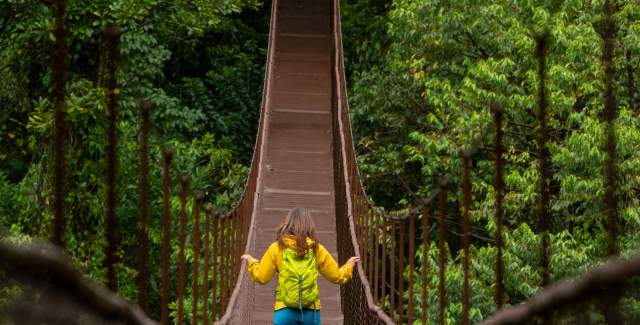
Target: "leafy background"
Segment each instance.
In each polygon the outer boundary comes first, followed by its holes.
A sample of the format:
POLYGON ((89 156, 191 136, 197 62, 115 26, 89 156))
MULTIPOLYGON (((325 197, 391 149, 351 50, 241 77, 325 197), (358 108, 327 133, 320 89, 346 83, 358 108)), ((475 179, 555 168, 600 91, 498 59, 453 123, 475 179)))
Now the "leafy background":
MULTIPOLYGON (((542 272, 539 266, 540 241, 537 210, 538 159, 536 142, 538 77, 534 35, 548 29, 550 37, 547 63, 552 171, 551 281, 578 275, 600 262, 605 255, 604 173, 603 72, 601 60, 602 1, 475 1, 401 0, 385 1, 351 0, 343 4, 343 28, 347 68, 350 78, 349 97, 359 165, 367 191, 376 204, 391 210, 399 210, 416 203, 415 196, 426 197, 435 189, 437 176, 447 175, 452 179, 447 204, 447 294, 446 323, 453 324, 460 322, 462 312, 461 219, 461 189, 462 163, 458 151, 474 144, 480 149, 472 158, 471 188, 474 196, 470 214, 472 227, 471 268, 471 322, 481 321, 496 310, 493 302, 495 253, 494 188, 494 126, 489 104, 498 102, 505 110, 505 252, 505 288, 509 304, 517 304, 540 291, 542 272)), ((639 108, 637 75, 640 65, 640 4, 636 1, 614 1, 616 8, 615 87, 617 95, 617 152, 619 156, 620 236, 618 240, 624 255, 640 246, 638 235, 640 204, 638 199, 640 158, 639 108)), ((429 253, 429 321, 438 322, 437 251, 438 232, 435 228, 430 234, 431 247, 418 249, 416 257, 429 253)), ((637 293, 628 291, 623 308, 630 324, 638 322, 637 293)), ((593 322, 602 321, 597 312, 589 309, 584 318, 593 322)), ((422 283, 418 280, 414 291, 418 297, 422 283)), ((415 278, 420 279, 421 264, 415 278)), ((565 315, 565 321, 576 321, 565 315)))
MULTIPOLYGON (((117 75, 119 90, 117 209, 119 242, 117 271, 119 293, 134 302, 137 296, 138 172, 140 114, 141 100, 152 100, 150 223, 150 309, 152 318, 159 319, 160 277, 162 148, 171 147, 176 151, 172 176, 171 209, 175 226, 179 209, 179 176, 190 174, 192 188, 202 190, 220 211, 230 208, 243 189, 254 144, 261 97, 267 41, 270 6, 257 0, 172 1, 145 0, 101 1, 68 1, 67 10, 68 71, 66 106, 69 128, 67 136, 66 245, 76 267, 98 282, 104 282, 106 274, 103 267, 105 240, 106 115, 104 91, 102 87, 104 66, 100 51, 100 30, 109 23, 116 22, 126 30, 120 41, 120 58, 117 75)), ((49 94, 51 86, 50 54, 52 46, 53 10, 43 1, 2 1, 0 7, 0 173, 0 233, 11 240, 25 240, 24 236, 50 238, 52 214, 49 201, 52 178, 50 159, 53 117, 49 94)), ((177 268, 177 240, 172 258, 172 268, 177 268)), ((172 227, 172 238, 177 238, 177 227, 172 227)))
MULTIPOLYGON (((538 169, 536 138, 537 86, 534 34, 549 30, 548 80, 553 178, 552 187, 551 280, 577 275, 602 261, 605 244, 603 193, 604 143, 601 49, 602 0, 481 1, 399 0, 343 0, 341 8, 350 103, 359 164, 367 191, 378 205, 396 211, 416 202, 414 196, 427 196, 434 188, 434 178, 446 173, 452 180, 447 208, 451 222, 447 223, 447 324, 455 324, 461 319, 461 251, 459 223, 461 208, 459 149, 474 143, 481 149, 472 158, 472 211, 471 317, 475 323, 493 313, 494 246, 493 125, 488 104, 498 101, 505 109, 505 224, 505 281, 508 303, 520 303, 540 290, 539 241, 536 209, 538 169)), ((153 103, 151 190, 151 317, 159 317, 159 278, 161 149, 168 146, 176 148, 173 185, 182 172, 192 176, 192 187, 202 189, 218 209, 229 208, 242 191, 255 139, 267 45, 270 5, 259 0, 167 1, 155 0, 75 1, 68 1, 67 44, 69 49, 66 109, 70 127, 68 135, 67 247, 77 268, 99 282, 106 280, 103 267, 106 123, 99 32, 108 23, 115 22, 127 29, 120 43, 118 148, 119 290, 124 297, 136 301, 138 142, 140 100, 149 98, 153 103)), ((0 1, 0 235, 14 241, 32 237, 49 237, 52 214, 50 210, 52 109, 50 102, 53 11, 44 1, 0 1)), ((639 177, 640 153, 638 69, 640 65, 640 4, 636 1, 617 1, 616 75, 620 213, 622 221, 619 243, 625 255, 640 245, 639 177)), ((629 321, 640 322, 637 293, 627 292, 622 306, 629 321)), ((417 260, 427 253, 429 264, 421 267, 437 270, 438 247, 433 245, 417 248, 417 260)), ((437 290, 429 290, 429 321, 437 322, 437 290)), ((174 217, 178 210, 178 187, 174 184, 171 202, 174 217)), ((602 315, 590 308, 585 317, 597 322, 602 315)), ((436 288, 437 272, 429 272, 429 288, 436 288)), ((436 243, 439 235, 433 230, 429 241, 436 243)))

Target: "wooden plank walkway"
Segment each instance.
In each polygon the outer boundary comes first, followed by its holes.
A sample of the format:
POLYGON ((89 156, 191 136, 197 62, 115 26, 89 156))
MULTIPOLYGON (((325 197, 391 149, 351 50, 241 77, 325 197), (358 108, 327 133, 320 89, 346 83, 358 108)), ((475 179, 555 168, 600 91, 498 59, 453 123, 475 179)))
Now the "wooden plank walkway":
MULTIPOLYGON (((318 229, 318 239, 332 254, 337 261, 335 207, 332 154, 331 63, 332 38, 331 29, 331 2, 327 0, 277 0, 275 45, 270 64, 272 65, 271 84, 267 93, 263 159, 259 176, 262 180, 258 189, 261 197, 257 207, 254 256, 260 257, 275 238, 275 229, 291 207, 305 207, 310 209, 318 229)), ((276 278, 264 286, 255 284, 252 311, 252 324, 273 324, 273 307, 276 278)), ((322 307, 322 324, 342 324, 343 318, 341 310, 339 288, 320 277, 319 283, 322 307)))

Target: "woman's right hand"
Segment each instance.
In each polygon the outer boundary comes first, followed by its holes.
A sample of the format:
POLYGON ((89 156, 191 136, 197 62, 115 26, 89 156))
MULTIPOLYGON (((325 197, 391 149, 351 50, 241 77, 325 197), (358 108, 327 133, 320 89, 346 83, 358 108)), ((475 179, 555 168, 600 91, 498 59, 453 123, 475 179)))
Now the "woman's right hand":
POLYGON ((245 254, 241 256, 241 259, 246 260, 247 262, 251 262, 250 261, 255 259, 255 258, 248 254, 245 254))
POLYGON ((355 264, 360 261, 360 258, 356 256, 353 256, 347 260, 346 264, 350 265, 351 267, 355 267, 355 264))

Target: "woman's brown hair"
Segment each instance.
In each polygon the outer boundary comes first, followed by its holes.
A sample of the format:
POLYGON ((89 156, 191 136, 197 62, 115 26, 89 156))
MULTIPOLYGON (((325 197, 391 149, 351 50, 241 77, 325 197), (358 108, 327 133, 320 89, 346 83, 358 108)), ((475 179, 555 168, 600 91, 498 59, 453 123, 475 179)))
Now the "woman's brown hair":
POLYGON ((284 219, 277 229, 277 240, 281 248, 285 248, 286 246, 284 239, 285 236, 290 235, 294 236, 296 241, 296 254, 298 258, 304 257, 308 250, 311 249, 315 252, 317 248, 317 240, 315 237, 315 225, 308 209, 304 208, 293 208, 284 219), (306 238, 310 238, 313 242, 310 246, 307 242, 306 238))

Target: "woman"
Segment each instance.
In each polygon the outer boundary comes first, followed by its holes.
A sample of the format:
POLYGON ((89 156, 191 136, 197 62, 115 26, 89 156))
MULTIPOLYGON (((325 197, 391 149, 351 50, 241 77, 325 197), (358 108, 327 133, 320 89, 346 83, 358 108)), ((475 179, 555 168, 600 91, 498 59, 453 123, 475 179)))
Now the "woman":
POLYGON ((315 225, 308 210, 303 208, 294 208, 288 214, 277 230, 277 237, 264 254, 260 261, 247 254, 240 257, 248 262, 248 272, 252 281, 262 284, 267 284, 278 271, 278 286, 276 290, 274 325, 313 324, 320 324, 320 302, 318 298, 317 279, 318 272, 331 282, 337 284, 345 284, 351 278, 353 268, 358 261, 359 257, 351 257, 341 268, 323 245, 319 244, 315 236, 315 225))

